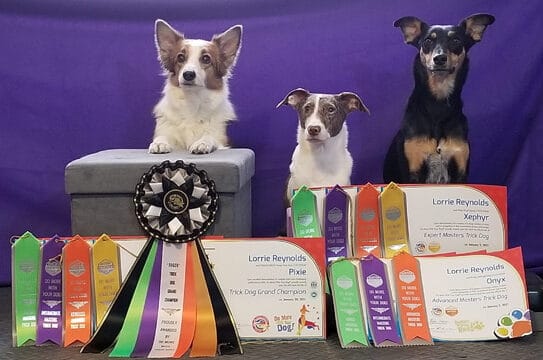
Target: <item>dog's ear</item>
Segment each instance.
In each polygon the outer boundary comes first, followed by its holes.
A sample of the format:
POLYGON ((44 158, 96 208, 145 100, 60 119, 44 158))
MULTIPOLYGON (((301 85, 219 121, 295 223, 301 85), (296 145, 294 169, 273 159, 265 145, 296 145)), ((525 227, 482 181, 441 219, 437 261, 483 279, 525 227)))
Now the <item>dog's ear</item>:
POLYGON ((403 34, 405 43, 418 47, 418 42, 421 35, 427 31, 428 25, 424 22, 416 17, 412 16, 407 16, 399 19, 394 22, 394 27, 399 27, 403 34))
POLYGON ((220 50, 221 54, 221 59, 226 69, 229 69, 234 66, 241 48, 242 36, 242 32, 243 28, 242 25, 235 25, 224 32, 220 34, 213 36, 212 41, 217 45, 220 50))
POLYGON ((338 93, 337 97, 340 103, 344 108, 347 113, 357 110, 365 112, 370 114, 370 111, 362 101, 359 96, 354 93, 350 92, 343 92, 339 94, 338 93))
POLYGON ((287 104, 293 107, 294 107, 298 106, 301 102, 305 101, 310 95, 310 93, 306 90, 302 88, 297 88, 288 93, 283 100, 280 101, 276 106, 276 108, 287 104))
POLYGON ((165 21, 161 19, 157 19, 155 22, 155 42, 158 52, 158 57, 163 67, 170 72, 175 72, 174 68, 177 54, 176 55, 176 50, 178 47, 179 42, 183 41, 184 35, 174 29, 165 21))
POLYGON ((493 24, 495 20, 494 16, 487 14, 474 14, 462 20, 459 26, 465 29, 467 35, 471 40, 471 42, 468 47, 469 47, 482 40, 483 34, 487 26, 493 24))

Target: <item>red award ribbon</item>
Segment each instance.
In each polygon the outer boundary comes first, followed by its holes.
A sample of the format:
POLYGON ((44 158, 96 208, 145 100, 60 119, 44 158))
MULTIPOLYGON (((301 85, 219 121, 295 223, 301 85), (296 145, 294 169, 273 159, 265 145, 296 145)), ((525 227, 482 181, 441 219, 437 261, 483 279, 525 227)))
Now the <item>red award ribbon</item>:
POLYGON ((379 192, 372 184, 368 183, 361 187, 356 197, 355 224, 354 256, 360 258, 372 254, 377 257, 381 257, 380 229, 379 206, 379 192))
POLYGON ((433 344, 426 313, 421 277, 418 261, 415 257, 405 252, 403 252, 392 258, 392 265, 396 295, 397 306, 400 319, 401 334, 405 345, 429 345, 433 344))
POLYGON ((76 234, 64 247, 63 252, 63 278, 64 326, 64 347, 68 346, 78 341, 85 344, 90 338, 92 330, 91 315, 91 270, 90 247, 88 243, 76 234))

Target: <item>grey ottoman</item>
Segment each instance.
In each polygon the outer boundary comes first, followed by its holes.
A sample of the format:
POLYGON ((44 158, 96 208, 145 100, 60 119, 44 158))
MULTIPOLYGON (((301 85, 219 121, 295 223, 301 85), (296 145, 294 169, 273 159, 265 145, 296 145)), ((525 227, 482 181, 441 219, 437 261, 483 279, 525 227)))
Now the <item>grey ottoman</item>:
POLYGON ((133 200, 136 185, 140 180, 141 176, 153 166, 167 160, 173 161, 182 160, 187 163, 195 163, 198 169, 205 170, 210 178, 215 181, 219 197, 219 212, 215 223, 207 234, 222 235, 232 237, 251 237, 251 180, 254 174, 255 162, 253 151, 248 149, 230 149, 218 150, 210 154, 196 155, 185 152, 175 152, 167 154, 149 154, 143 149, 113 149, 92 154, 73 161, 65 167, 65 188, 71 199, 71 217, 72 233, 84 236, 93 236, 105 233, 112 235, 140 235, 144 234, 136 218, 133 200))

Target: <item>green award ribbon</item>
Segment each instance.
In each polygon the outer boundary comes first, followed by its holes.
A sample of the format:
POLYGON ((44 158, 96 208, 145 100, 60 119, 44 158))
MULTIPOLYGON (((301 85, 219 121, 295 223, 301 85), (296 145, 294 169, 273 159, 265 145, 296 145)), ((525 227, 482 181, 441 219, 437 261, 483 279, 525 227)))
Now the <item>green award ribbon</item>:
POLYGON ((315 195, 305 186, 303 186, 297 190, 292 199, 292 218, 294 234, 295 237, 300 237, 304 238, 313 237, 321 237, 321 230, 317 213, 316 200, 315 195))
POLYGON ((25 232, 12 246, 12 281, 13 327, 13 346, 19 347, 30 341, 36 341, 37 305, 38 281, 40 254, 40 243, 31 232, 25 232))
POLYGON ((355 265, 349 259, 343 259, 332 263, 329 268, 331 283, 332 294, 339 339, 342 348, 350 348, 368 346, 368 342, 363 314, 363 308, 360 295, 358 280, 358 276, 355 265))
POLYGON ((130 357, 135 347, 136 342, 138 338, 138 334, 143 313, 145 301, 157 250, 158 241, 153 241, 151 249, 146 261, 129 307, 116 344, 109 356, 112 357, 130 357))

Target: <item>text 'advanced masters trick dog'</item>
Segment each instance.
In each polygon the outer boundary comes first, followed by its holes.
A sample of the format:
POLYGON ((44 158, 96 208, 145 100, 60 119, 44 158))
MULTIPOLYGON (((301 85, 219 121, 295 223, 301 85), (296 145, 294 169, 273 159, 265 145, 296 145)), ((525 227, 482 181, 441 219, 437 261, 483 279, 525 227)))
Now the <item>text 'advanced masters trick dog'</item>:
POLYGON ((481 40, 486 27, 494 22, 494 17, 487 14, 475 14, 461 21, 459 25, 428 25, 416 17, 403 17, 394 23, 394 27, 400 27, 406 43, 414 46, 419 50, 414 63, 415 87, 409 99, 401 127, 390 146, 384 163, 383 178, 385 183, 392 181, 399 183, 466 183, 469 165, 468 123, 466 117, 463 113, 461 93, 468 71, 468 63, 467 52, 473 45, 481 40))

